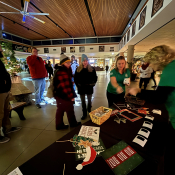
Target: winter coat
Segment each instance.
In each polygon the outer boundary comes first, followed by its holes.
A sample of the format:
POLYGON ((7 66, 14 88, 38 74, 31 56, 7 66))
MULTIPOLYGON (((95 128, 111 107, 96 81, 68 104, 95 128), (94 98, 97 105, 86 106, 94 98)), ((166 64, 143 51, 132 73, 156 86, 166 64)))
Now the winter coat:
POLYGON ((153 69, 151 67, 147 67, 144 71, 141 66, 140 70, 140 74, 141 72, 140 77, 141 78, 150 78, 151 76, 152 71, 153 73, 153 69))
POLYGON ((37 55, 30 55, 32 56, 28 56, 27 59, 27 63, 29 67, 30 71, 30 72, 32 79, 36 79, 45 78, 47 74, 47 73, 44 63, 43 59, 40 57, 35 56, 37 55))
POLYGON ((53 92, 55 97, 58 97, 64 100, 68 100, 69 101, 76 97, 76 96, 75 92, 73 88, 72 77, 72 72, 71 68, 67 69, 64 65, 62 66, 58 66, 57 69, 54 74, 53 80, 54 92, 53 92))
POLYGON ((88 72, 88 69, 86 68, 84 68, 80 71, 82 72, 77 72, 77 69, 74 76, 74 81, 78 89, 78 94, 82 95, 87 94, 93 94, 93 88, 95 85, 97 81, 97 77, 95 69, 93 67, 93 71, 92 72, 88 72))

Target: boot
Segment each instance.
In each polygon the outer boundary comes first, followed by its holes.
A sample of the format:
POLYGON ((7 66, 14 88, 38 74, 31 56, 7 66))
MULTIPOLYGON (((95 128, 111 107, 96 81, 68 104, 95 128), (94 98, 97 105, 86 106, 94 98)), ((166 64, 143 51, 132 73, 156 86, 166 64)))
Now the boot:
POLYGON ((83 117, 82 115, 81 120, 84 120, 87 116, 87 112, 86 105, 84 105, 82 106, 83 112, 83 117))
POLYGON ((91 112, 91 108, 92 108, 91 104, 88 104, 88 109, 87 109, 89 113, 91 112))

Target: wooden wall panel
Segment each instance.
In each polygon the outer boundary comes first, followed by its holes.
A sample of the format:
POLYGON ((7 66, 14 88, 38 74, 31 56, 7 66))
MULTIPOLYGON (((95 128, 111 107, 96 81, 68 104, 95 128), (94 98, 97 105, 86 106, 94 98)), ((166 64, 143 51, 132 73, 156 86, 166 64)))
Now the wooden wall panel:
POLYGON ((126 26, 129 21, 129 15, 132 15, 140 0, 88 0, 88 2, 90 9, 95 28, 98 37, 99 36, 108 36, 121 35, 126 26))
POLYGON ((49 12, 50 13, 49 17, 52 19, 60 26, 72 36, 75 37, 84 37, 95 36, 92 25, 91 24, 89 16, 85 5, 84 0, 42 0, 42 2, 37 0, 32 0, 33 3, 41 10, 45 12, 49 12))

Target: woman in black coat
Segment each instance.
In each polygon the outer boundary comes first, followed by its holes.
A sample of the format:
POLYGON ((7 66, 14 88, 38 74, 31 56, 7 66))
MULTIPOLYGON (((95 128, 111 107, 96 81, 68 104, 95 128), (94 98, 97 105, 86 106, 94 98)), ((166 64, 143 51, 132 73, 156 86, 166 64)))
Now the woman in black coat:
POLYGON ((80 96, 82 104, 83 115, 81 119, 84 120, 87 116, 87 110, 85 100, 85 95, 87 95, 88 101, 88 112, 91 112, 91 106, 92 108, 91 101, 91 100, 93 92, 93 88, 95 85, 97 81, 97 77, 95 69, 92 67, 90 65, 88 61, 88 57, 84 54, 83 53, 81 59, 82 63, 77 69, 74 76, 74 80, 76 85, 78 89, 78 94, 80 94, 80 96))

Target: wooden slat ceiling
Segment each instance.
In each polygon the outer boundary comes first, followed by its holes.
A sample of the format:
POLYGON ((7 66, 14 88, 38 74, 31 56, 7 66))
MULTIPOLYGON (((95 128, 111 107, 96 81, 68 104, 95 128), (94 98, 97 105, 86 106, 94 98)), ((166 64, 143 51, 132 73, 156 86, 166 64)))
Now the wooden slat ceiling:
MULTIPOLYGON (((68 38, 69 36, 63 31, 55 25, 47 18, 44 16, 35 16, 38 18, 46 22, 44 24, 28 17, 26 19, 26 23, 22 23, 22 15, 14 14, 2 14, 2 15, 27 27, 51 39, 56 38, 68 38)), ((21 9, 21 1, 19 0, 0 0, 18 9, 21 9)), ((2 4, 0 6, 0 11, 14 12, 17 10, 14 10, 11 8, 2 4)), ((29 3, 28 10, 30 12, 35 12, 40 13, 39 11, 30 4, 29 3)), ((27 36, 26 28, 20 27, 19 34, 17 35, 21 36, 20 32, 21 33, 25 32, 26 34, 26 38, 31 39, 31 38, 27 36)), ((36 40, 42 37, 38 35, 38 37, 34 37, 32 38, 36 40)), ((7 31, 5 28, 4 31, 7 31)), ((48 11, 45 12, 48 13, 48 11)))
POLYGON ((137 6, 140 1, 141 0, 88 0, 88 2, 90 9, 95 28, 96 32, 98 36, 108 36, 121 35, 126 26, 129 21, 129 16, 132 15, 137 6))
POLYGON ((33 3, 43 11, 45 12, 49 12, 49 17, 53 20, 73 37, 84 37, 95 36, 94 31, 93 33, 93 28, 90 21, 87 10, 85 5, 84 0, 42 0, 42 4, 40 0, 32 0, 33 3))
MULTIPOLYGON (((31 31, 26 29, 19 25, 7 20, 0 16, 0 29, 32 40, 46 39, 47 36, 50 39, 67 38, 74 37, 91 37, 95 36, 94 30, 89 17, 84 0, 31 0, 32 3, 42 11, 45 13, 50 13, 49 17, 63 29, 63 30, 58 27, 45 16, 35 16, 47 23, 43 24, 33 19, 27 18, 26 23, 22 23, 22 15, 12 14, 2 14, 2 15, 27 27, 41 34, 41 35, 35 33, 31 31), (67 33, 63 32, 64 29, 67 33)), ((132 15, 140 0, 88 0, 88 2, 94 25, 97 36, 108 36, 121 35, 129 20, 129 15, 132 15)), ((0 0, 18 9, 21 9, 21 4, 20 0, 0 0)), ((0 4, 0 11, 15 12, 13 9, 2 4, 0 4)), ((28 11, 33 12, 39 12, 35 7, 29 4, 28 11)))

